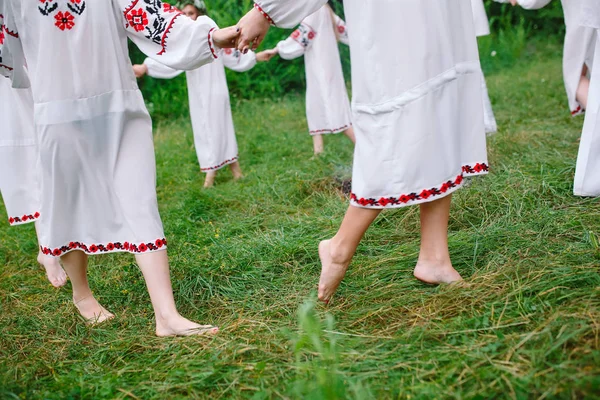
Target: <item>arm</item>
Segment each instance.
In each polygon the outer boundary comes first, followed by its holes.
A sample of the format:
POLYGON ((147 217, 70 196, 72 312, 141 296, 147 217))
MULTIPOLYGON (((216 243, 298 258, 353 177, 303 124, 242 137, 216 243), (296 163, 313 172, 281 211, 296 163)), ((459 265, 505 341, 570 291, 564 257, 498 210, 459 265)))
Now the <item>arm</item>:
POLYGON ((237 72, 245 72, 251 69, 255 66, 257 62, 257 58, 255 53, 251 51, 245 54, 236 49, 234 50, 226 49, 221 52, 221 56, 225 67, 237 72))
POLYGON ((144 66, 146 67, 146 74, 151 77, 159 79, 172 79, 184 72, 180 70, 173 69, 158 62, 148 57, 144 62, 144 66))
POLYGON ((11 78, 13 87, 18 88, 26 88, 31 87, 25 66, 26 65, 21 42, 13 17, 10 2, 4 0, 0 0, 0 79, 5 79, 1 76, 11 78))
POLYGON ((325 0, 257 0, 254 7, 268 20, 273 24, 279 27, 287 28, 291 28, 301 22, 307 16, 315 12, 328 2, 325 0))
POLYGON ((302 24, 292 34, 288 39, 280 42, 277 46, 277 50, 279 54, 283 59, 290 60, 303 56, 308 49, 312 46, 316 33, 307 25, 302 24))
POLYGON ((349 45, 349 39, 348 32, 345 21, 340 18, 339 16, 335 15, 334 16, 335 28, 337 32, 338 41, 346 45, 349 45))
POLYGON ((224 47, 238 36, 234 29, 219 30, 214 22, 209 17, 201 17, 195 22, 174 8, 159 0, 112 0, 118 8, 122 11, 124 27, 128 36, 146 55, 163 64, 176 69, 191 70, 211 62, 216 59, 220 47, 224 47))

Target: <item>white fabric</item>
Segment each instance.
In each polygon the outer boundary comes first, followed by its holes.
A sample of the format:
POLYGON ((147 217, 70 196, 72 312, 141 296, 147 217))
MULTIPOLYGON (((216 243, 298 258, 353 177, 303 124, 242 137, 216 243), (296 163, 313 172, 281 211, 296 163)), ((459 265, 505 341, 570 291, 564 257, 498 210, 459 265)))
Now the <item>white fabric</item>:
MULTIPOLYGON (((189 104, 196 150, 201 170, 204 172, 215 171, 238 160, 238 148, 231 110, 229 93, 224 66, 238 72, 242 72, 252 69, 256 63, 256 56, 252 51, 244 55, 240 52, 227 49, 220 52, 219 57, 214 63, 186 73, 188 88, 189 104)), ((143 62, 148 68, 148 75, 155 78, 170 79, 183 72, 165 66, 150 58, 143 62)))
MULTIPOLYGON (((483 115, 480 66, 478 57, 471 4, 463 0, 379 0, 375 1, 345 0, 345 9, 349 32, 353 74, 353 120, 357 141, 354 160, 352 206, 379 208, 400 207, 439 199, 460 187, 464 176, 484 174, 488 171, 483 115)), ((301 18, 302 7, 289 7, 301 2, 293 0, 270 0, 268 11, 294 19, 289 13, 295 10, 299 13, 294 18, 301 18)))
POLYGON ((40 217, 40 201, 39 181, 37 171, 37 149, 33 119, 33 101, 30 89, 13 89, 8 79, 0 77, 0 191, 7 211, 9 224, 16 225, 32 222, 40 217))
POLYGON ((300 23, 304 18, 317 11, 322 6, 326 4, 328 0, 257 0, 255 3, 255 7, 261 11, 268 19, 278 26, 284 28, 292 28, 300 23))
POLYGON ((334 134, 345 131, 351 126, 351 110, 337 42, 339 34, 340 40, 346 40, 348 34, 344 21, 333 14, 330 8, 326 5, 305 19, 297 30, 286 40, 279 43, 277 47, 280 56, 285 59, 293 59, 304 55, 307 87, 306 102, 306 110, 310 135, 334 134))
MULTIPOLYGON (((600 196, 600 68, 595 68, 592 74, 588 104, 577 163, 574 190, 575 195, 584 196, 600 196)), ((596 41, 595 61, 596 65, 600 65, 600 39, 596 41)), ((600 29, 597 34, 600 36, 600 29)))
POLYGON ((475 32, 478 37, 490 35, 490 29, 489 22, 485 8, 483 0, 471 0, 472 7, 474 20, 475 32))
MULTIPOLYGON (((594 30, 588 27, 582 26, 582 0, 562 0, 566 29, 563 57, 563 76, 568 99, 569 108, 572 115, 577 115, 583 113, 583 108, 576 98, 577 89, 581 80, 583 67, 587 65, 590 70, 593 68, 593 62, 596 37, 594 30)), ((539 9, 544 7, 549 4, 552 0, 519 0, 519 5, 526 9, 539 9)), ((597 10, 597 3, 590 11, 597 10)), ((591 1, 600 3, 600 0, 593 0, 591 1)))
POLYGON ((135 79, 128 54, 127 39, 131 39, 143 52, 169 66, 182 69, 195 68, 212 61, 216 50, 210 32, 216 25, 208 18, 195 22, 158 0, 67 1, 35 2, 16 0, 0 0, 1 12, 16 35, 4 43, 12 55, 18 54, 22 44, 30 75, 34 101, 36 130, 40 154, 42 199, 40 242, 44 253, 57 256, 76 249, 92 254, 125 251, 136 253, 163 250, 166 244, 157 205, 155 163, 151 121, 135 79))
POLYGON ((582 4, 581 23, 584 26, 600 29, 600 1, 596 0, 581 0, 582 4))

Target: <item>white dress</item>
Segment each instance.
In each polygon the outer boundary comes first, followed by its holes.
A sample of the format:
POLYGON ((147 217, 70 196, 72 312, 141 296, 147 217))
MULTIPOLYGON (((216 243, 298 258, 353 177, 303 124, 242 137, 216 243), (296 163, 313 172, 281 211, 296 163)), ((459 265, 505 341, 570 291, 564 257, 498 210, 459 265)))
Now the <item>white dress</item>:
MULTIPOLYGON (((489 22, 484 5, 483 0, 471 0, 473 12, 476 36, 479 37, 490 35, 490 27, 489 22)), ((485 79, 482 70, 482 88, 483 100, 484 122, 486 133, 491 134, 497 132, 497 125, 485 79)))
MULTIPOLYGON (((252 69, 256 63, 256 58, 254 52, 249 52, 245 55, 236 50, 227 49, 221 51, 217 60, 212 64, 190 71, 186 73, 188 88, 189 103, 196 151, 201 170, 204 172, 215 171, 238 160, 238 148, 231 110, 229 92, 224 67, 240 72, 252 69)), ((184 71, 172 69, 148 57, 144 62, 148 69, 148 75, 155 78, 164 79, 172 79, 184 71)))
MULTIPOLYGON (((600 68, 595 68, 592 73, 588 103, 582 137, 580 147, 576 170, 574 191, 575 195, 600 197, 600 68)), ((596 0, 582 0, 583 12, 581 18, 581 24, 596 30, 597 34, 595 57, 594 61, 595 65, 600 65, 600 3, 596 0)))
MULTIPOLYGON (((465 176, 487 174, 488 167, 481 92, 481 75, 471 5, 468 0, 345 0, 345 6, 352 58, 353 82, 353 120, 357 141, 355 152, 351 204, 355 206, 381 209, 411 205, 440 199, 461 187, 465 176)), ((279 26, 292 26, 325 2, 317 0, 257 0, 257 7, 279 26)))
POLYGON ((31 91, 27 89, 12 89, 10 80, 0 76, 0 144, 0 190, 7 212, 10 225, 18 225, 36 221, 40 216, 40 200, 39 181, 37 171, 37 149, 33 119, 33 101, 31 91))
MULTIPOLYGON (((596 39, 595 30, 580 24, 580 16, 582 0, 562 0, 566 29, 563 57, 563 74, 565 86, 567 94, 569 107, 572 115, 575 116, 584 112, 582 105, 576 99, 576 94, 581 78, 583 67, 587 65, 590 72, 593 68, 594 52, 596 39)), ((549 4, 552 0, 518 0, 520 6, 526 9, 539 9, 544 7, 549 4)), ((501 2, 506 2, 509 0, 495 0, 501 2)))
POLYGON ((131 39, 144 53, 174 68, 193 69, 214 60, 217 50, 212 40, 212 32, 217 26, 207 17, 196 23, 160 0, 56 0, 48 2, 12 0, 0 0, 0 14, 4 15, 5 30, 14 33, 6 36, 2 47, 2 63, 8 68, 1 68, 0 72, 13 78, 13 86, 25 86, 27 82, 21 72, 26 57, 33 93, 35 122, 40 156, 42 201, 40 224, 40 242, 42 251, 48 255, 59 256, 74 249, 95 255, 121 251, 137 253, 165 250, 166 243, 156 197, 156 171, 151 120, 136 82, 128 52, 127 40, 131 39))
POLYGON ((342 19, 332 13, 328 6, 323 6, 317 11, 303 20, 301 24, 288 39, 279 43, 277 47, 280 57, 289 60, 304 56, 305 64, 307 89, 306 98, 306 110, 310 135, 333 134, 343 132, 351 126, 351 110, 338 47, 338 41, 348 45, 348 35, 345 23, 342 19))

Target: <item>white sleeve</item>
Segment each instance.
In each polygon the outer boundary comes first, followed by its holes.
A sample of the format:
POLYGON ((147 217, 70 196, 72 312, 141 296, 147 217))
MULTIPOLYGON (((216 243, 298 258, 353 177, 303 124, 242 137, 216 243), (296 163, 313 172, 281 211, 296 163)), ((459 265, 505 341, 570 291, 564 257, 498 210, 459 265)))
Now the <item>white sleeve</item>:
POLYGON ((124 24, 128 37, 148 56, 163 64, 176 69, 191 70, 212 62, 217 56, 218 49, 212 41, 212 33, 218 26, 208 17, 199 17, 195 22, 173 7, 159 0, 147 0, 131 2, 131 0, 111 0, 121 9, 124 20, 124 24))
POLYGON ((238 50, 228 49, 222 50, 220 55, 225 66, 230 69, 237 72, 245 72, 252 69, 257 63, 256 56, 255 52, 249 51, 248 53, 244 54, 238 50))
POLYGON ((337 31, 338 41, 346 45, 349 45, 349 39, 347 27, 345 21, 338 16, 336 14, 334 17, 336 26, 334 27, 337 31))
POLYGON ((148 57, 144 62, 144 64, 148 70, 147 74, 151 77, 159 79, 171 79, 176 77, 180 75, 184 71, 180 70, 173 69, 158 62, 148 57))
POLYGON ((20 37, 13 16, 14 16, 9 1, 4 0, 0 0, 0 76, 6 77, 11 79, 13 88, 30 88, 30 83, 25 66, 26 64, 24 56, 20 37))
POLYGON ((600 1, 596 0, 583 0, 581 14, 582 18, 581 25, 599 29, 600 29, 600 1))
POLYGON ((311 47, 317 34, 314 30, 307 25, 302 24, 291 34, 289 38, 278 43, 277 48, 279 54, 283 59, 290 60, 303 56, 307 50, 311 47))
POLYGON ((327 3, 327 0, 255 0, 255 8, 261 12, 271 23, 279 27, 286 28, 291 28, 297 25, 306 17, 312 14, 327 3))
POLYGON ((540 9, 548 5, 552 0, 518 0, 518 4, 523 8, 525 9, 532 10, 540 9))

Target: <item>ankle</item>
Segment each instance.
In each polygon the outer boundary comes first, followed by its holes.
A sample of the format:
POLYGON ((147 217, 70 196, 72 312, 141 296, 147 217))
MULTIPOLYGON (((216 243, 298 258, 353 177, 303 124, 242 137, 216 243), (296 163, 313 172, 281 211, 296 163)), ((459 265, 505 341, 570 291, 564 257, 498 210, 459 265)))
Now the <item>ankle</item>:
POLYGON ((74 289, 73 294, 73 302, 76 303, 80 302, 88 298, 94 298, 93 293, 89 290, 75 291, 74 289))
POLYGON ((342 241, 334 237, 334 238, 330 240, 330 254, 331 258, 334 263, 343 264, 349 263, 353 257, 355 250, 352 246, 347 245, 342 241))
POLYGON ((418 260, 417 264, 431 264, 436 265, 451 264, 451 260, 449 254, 439 253, 441 254, 420 254, 418 260))

